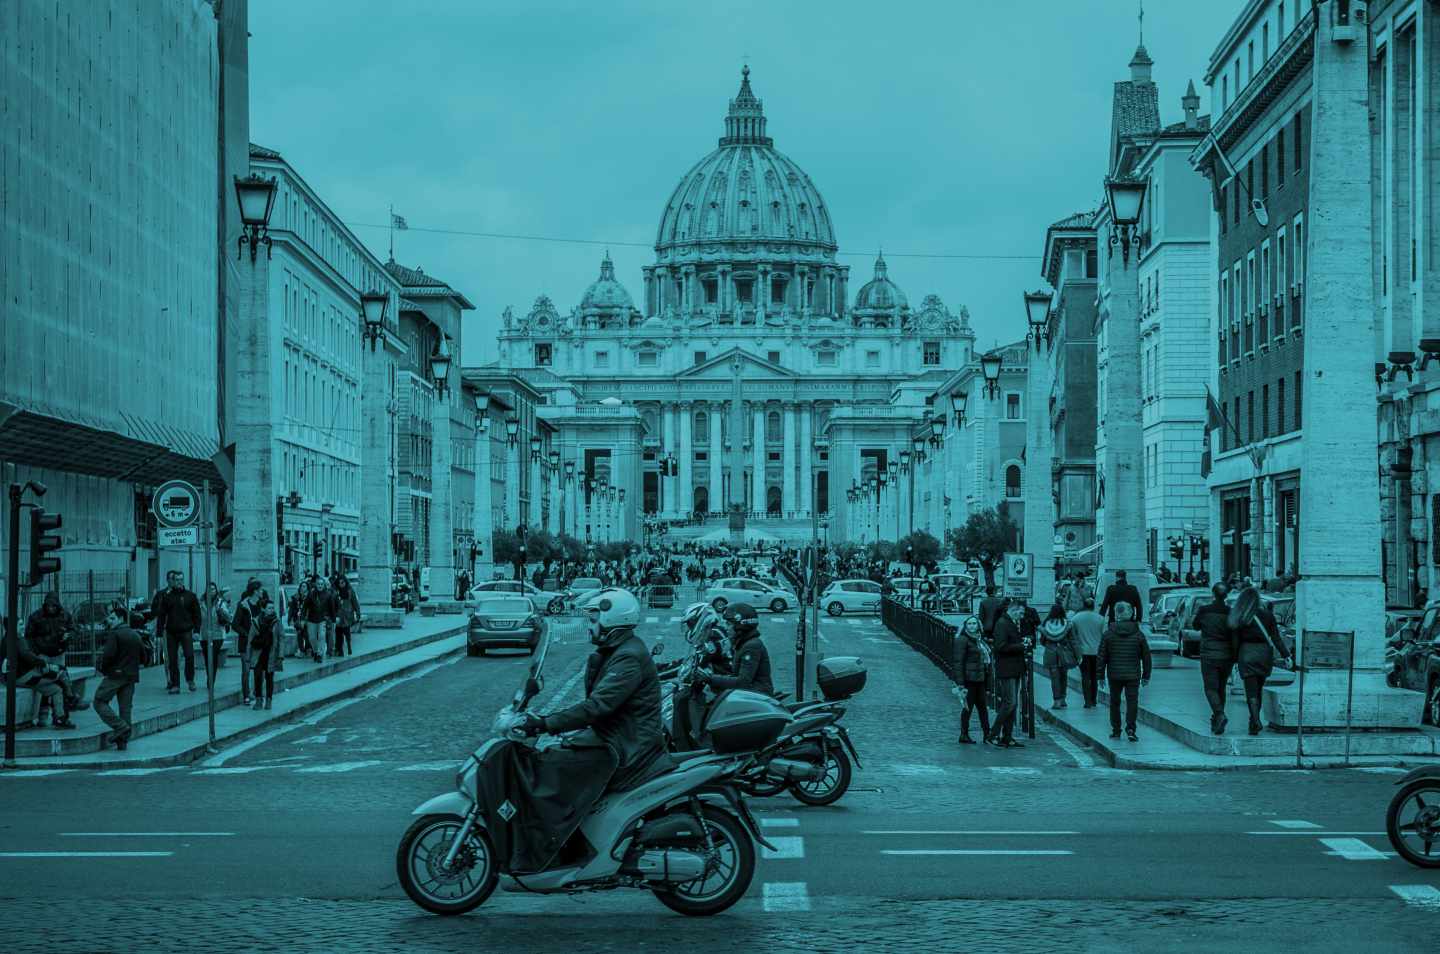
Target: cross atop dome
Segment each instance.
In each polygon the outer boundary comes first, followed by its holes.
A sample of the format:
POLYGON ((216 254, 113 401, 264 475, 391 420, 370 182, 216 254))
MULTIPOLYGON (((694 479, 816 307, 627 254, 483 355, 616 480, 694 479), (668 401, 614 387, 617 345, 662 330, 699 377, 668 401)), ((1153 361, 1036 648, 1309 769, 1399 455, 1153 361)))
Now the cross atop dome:
POLYGON ((766 120, 764 116, 762 103, 753 93, 749 79, 750 70, 747 64, 742 67, 742 81, 736 97, 730 100, 728 112, 725 122, 725 135, 718 141, 721 146, 748 144, 768 146, 773 145, 773 140, 766 135, 766 120))

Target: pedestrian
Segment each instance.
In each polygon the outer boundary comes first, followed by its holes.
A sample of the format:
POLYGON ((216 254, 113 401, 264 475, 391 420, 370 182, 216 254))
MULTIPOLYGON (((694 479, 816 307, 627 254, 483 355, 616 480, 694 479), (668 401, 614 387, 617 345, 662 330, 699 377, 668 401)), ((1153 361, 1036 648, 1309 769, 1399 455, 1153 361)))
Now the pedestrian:
POLYGON ((1099 611, 1111 623, 1116 621, 1115 606, 1120 603, 1126 603, 1132 607, 1131 621, 1137 623, 1143 618, 1139 590, 1128 581, 1126 570, 1117 570, 1115 582, 1107 587, 1099 611))
POLYGON ((253 672, 253 709, 257 711, 272 708, 274 688, 274 674, 281 666, 279 649, 280 623, 278 616, 266 593, 262 590, 257 600, 258 612, 250 638, 250 665, 253 672))
POLYGON ((994 638, 994 668, 997 685, 997 715, 986 741, 1003 748, 1019 748, 1024 746, 1012 738, 1018 707, 1020 681, 1025 675, 1025 658, 1029 646, 1021 634, 1020 625, 1024 610, 1023 604, 1016 602, 1008 604, 995 623, 994 638))
POLYGON ((65 700, 65 712, 55 711, 55 718, 66 719, 66 713, 81 710, 89 706, 74 689, 69 676, 66 658, 70 636, 74 629, 73 616, 63 608, 58 592, 52 591, 45 595, 41 607, 28 617, 25 627, 25 637, 32 650, 57 672, 56 680, 60 686, 65 700))
POLYGON ((991 677, 993 654, 984 637, 978 617, 971 615, 964 620, 956 639, 953 669, 954 677, 960 681, 965 691, 965 697, 961 715, 961 727, 958 743, 975 744, 969 733, 969 728, 972 711, 977 711, 983 739, 989 741, 991 730, 986 697, 987 683, 991 677))
POLYGON ((215 582, 211 581, 206 587, 199 604, 200 610, 200 624, 198 628, 200 647, 207 673, 207 684, 214 684, 214 672, 218 667, 223 648, 225 628, 229 626, 231 619, 223 600, 223 593, 215 582))
POLYGON ((18 664, 15 671, 17 688, 30 689, 42 696, 42 702, 49 700, 54 714, 53 728, 72 729, 78 726, 68 718, 65 702, 65 695, 60 682, 60 669, 45 657, 34 651, 28 639, 17 634, 15 651, 18 664))
POLYGON ((996 623, 1005 610, 1006 601, 997 595, 997 589, 992 585, 985 588, 986 595, 980 602, 978 615, 982 628, 982 632, 988 637, 993 636, 996 623))
POLYGON ((360 622, 360 610, 357 597, 348 580, 342 577, 337 583, 334 595, 336 607, 335 630, 335 650, 337 655, 344 656, 348 653, 353 655, 352 629, 360 622))
POLYGON ((202 616, 199 601, 195 594, 184 586, 184 576, 177 569, 167 573, 167 588, 158 594, 155 609, 157 629, 164 633, 167 659, 167 693, 180 694, 179 655, 183 652, 185 663, 184 673, 189 690, 195 691, 194 675, 195 665, 193 639, 201 624, 202 616))
POLYGON ((1049 677, 1051 685, 1053 709, 1067 709, 1068 672, 1079 663, 1080 655, 1077 637, 1067 621, 1063 607, 1056 602, 1052 607, 1040 629, 1039 639, 1043 648, 1042 663, 1049 677))
POLYGON ((1211 589, 1213 601, 1196 609, 1193 626, 1200 632, 1199 653, 1203 690, 1212 712, 1211 729, 1213 735, 1223 735, 1228 722, 1225 712, 1227 686, 1236 661, 1237 642, 1228 620, 1230 609, 1226 602, 1229 589, 1222 583, 1217 583, 1211 589))
POLYGON ((1263 729, 1260 716, 1264 684, 1273 670, 1276 657, 1280 657, 1286 669, 1294 666, 1291 653, 1280 638, 1278 625, 1274 617, 1264 605, 1259 593, 1252 585, 1242 591, 1229 611, 1228 622, 1237 644, 1237 660, 1244 685, 1249 716, 1249 735, 1258 735, 1263 729))
POLYGON ((1105 618, 1095 611, 1093 598, 1087 597, 1084 601, 1082 609, 1071 618, 1070 625, 1078 645, 1080 656, 1080 670, 1084 708, 1095 708, 1098 703, 1098 652, 1106 624, 1105 618))
POLYGON ((1107 678, 1110 702, 1111 739, 1120 738, 1122 693, 1125 701, 1125 725, 1128 741, 1139 741, 1136 730, 1140 686, 1148 684, 1152 669, 1152 660, 1148 644, 1134 619, 1131 604, 1122 600, 1114 607, 1115 621, 1110 624, 1102 638, 1097 657, 1099 671, 1107 678))
POLYGON ((132 713, 135 688, 139 682, 144 650, 139 634, 129 626, 128 613, 123 605, 113 605, 106 618, 100 656, 95 668, 103 678, 93 697, 95 713, 110 728, 110 735, 104 744, 113 744, 117 750, 124 751, 133 732, 132 713), (118 703, 119 715, 110 706, 112 699, 118 703))
POLYGON ((302 612, 312 660, 318 663, 323 661, 322 651, 327 653, 333 651, 333 647, 327 645, 326 638, 329 615, 329 603, 328 592, 323 589, 322 581, 317 581, 309 590, 302 612))
POLYGON ((261 591, 261 585, 259 579, 251 578, 248 582, 232 619, 232 629, 236 636, 236 650, 239 656, 241 665, 241 680, 242 706, 251 702, 251 657, 249 652, 250 638, 255 628, 258 610, 256 605, 258 596, 261 591))

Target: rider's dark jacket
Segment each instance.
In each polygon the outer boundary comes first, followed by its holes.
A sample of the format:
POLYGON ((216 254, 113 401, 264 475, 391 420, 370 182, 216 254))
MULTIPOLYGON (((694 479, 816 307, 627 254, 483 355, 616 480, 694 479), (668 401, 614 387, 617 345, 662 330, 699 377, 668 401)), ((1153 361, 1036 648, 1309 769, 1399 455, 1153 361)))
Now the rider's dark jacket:
POLYGON ((601 648, 590 656, 585 677, 586 697, 582 702, 544 717, 547 731, 555 734, 590 726, 617 758, 617 776, 623 776, 631 766, 647 763, 656 751, 663 750, 665 745, 660 716, 660 682, 654 662, 644 642, 633 632, 614 646, 601 648))
POLYGON ((768 652, 756 629, 747 637, 736 644, 733 666, 735 675, 713 674, 708 681, 715 689, 741 689, 773 695, 774 691, 768 652))

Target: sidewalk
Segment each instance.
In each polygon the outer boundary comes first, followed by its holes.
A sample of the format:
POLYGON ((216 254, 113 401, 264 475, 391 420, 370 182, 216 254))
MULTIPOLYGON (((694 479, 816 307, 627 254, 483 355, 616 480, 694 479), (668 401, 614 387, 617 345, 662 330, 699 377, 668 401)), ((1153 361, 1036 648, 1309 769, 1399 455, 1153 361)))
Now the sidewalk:
MULTIPOLYGON (((1071 669, 1067 708, 1052 710, 1049 680, 1043 669, 1036 667, 1036 715, 1070 737, 1092 748, 1116 768, 1242 770, 1295 767, 1296 735, 1266 730, 1256 737, 1247 734, 1248 712, 1238 677, 1227 698, 1226 711, 1230 723, 1222 737, 1210 732, 1210 710, 1203 692, 1199 663, 1175 655, 1171 668, 1154 668, 1149 685, 1140 690, 1139 742, 1110 739, 1109 694, 1101 683, 1098 708, 1085 710, 1078 669, 1071 669)), ((1353 732, 1350 743, 1351 765, 1398 766, 1431 763, 1440 755, 1440 729, 1425 727, 1413 732, 1353 732)), ((1306 733, 1303 739, 1305 768, 1320 768, 1344 765, 1344 733, 1306 733)), ((1291 674, 1276 671, 1277 682, 1291 674)))
MULTIPOLYGON (((422 617, 411 613, 399 629, 367 629, 353 636, 355 655, 328 658, 320 664, 297 656, 284 659, 284 668, 276 673, 273 709, 259 711, 240 705, 240 659, 229 657, 220 668, 216 691, 216 738, 218 746, 308 710, 356 692, 376 682, 396 676, 464 649, 466 621, 463 617, 422 617)), ((108 729, 91 708, 72 714, 78 729, 26 728, 16 732, 17 765, 21 768, 120 768, 185 763, 205 753, 208 743, 208 709, 205 673, 197 657, 196 692, 166 693, 163 667, 144 668, 133 703, 133 733, 127 752, 101 746, 108 729)), ((85 689, 89 701, 99 679, 92 679, 85 689)))

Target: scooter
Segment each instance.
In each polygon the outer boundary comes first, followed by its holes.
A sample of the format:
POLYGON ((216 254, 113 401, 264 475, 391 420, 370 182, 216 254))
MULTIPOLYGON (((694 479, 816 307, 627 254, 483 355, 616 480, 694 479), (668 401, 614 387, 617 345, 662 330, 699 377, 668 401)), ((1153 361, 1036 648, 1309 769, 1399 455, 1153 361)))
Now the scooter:
MULTIPOLYGON (((463 764, 456 778, 456 790, 430 799, 412 812, 417 818, 401 838, 396 857, 397 874, 404 891, 419 907, 442 916, 463 914, 487 900, 503 875, 508 879, 506 887, 542 895, 625 888, 649 891, 664 905, 687 916, 709 915, 724 911, 741 898, 753 880, 756 864, 755 843, 773 849, 737 792, 737 779, 752 767, 749 754, 720 751, 694 754, 674 762, 662 753, 659 771, 646 772, 624 791, 607 790, 592 806, 581 824, 541 871, 516 874, 496 851, 491 833, 519 818, 514 832, 522 829, 524 808, 506 798, 491 816, 481 805, 477 781, 480 771, 512 746, 537 744, 520 732, 524 712, 543 685, 542 670, 549 640, 543 640, 524 685, 495 721, 496 738, 489 739, 463 764)), ((752 736, 756 731, 777 735, 790 720, 787 712, 764 697, 741 692, 742 699, 726 713, 728 723, 752 736)))
POLYGON ((1416 768, 1398 780, 1399 789, 1391 801, 1386 814, 1386 829, 1391 843, 1400 856, 1415 866, 1430 869, 1440 868, 1440 820, 1440 765, 1416 768))

